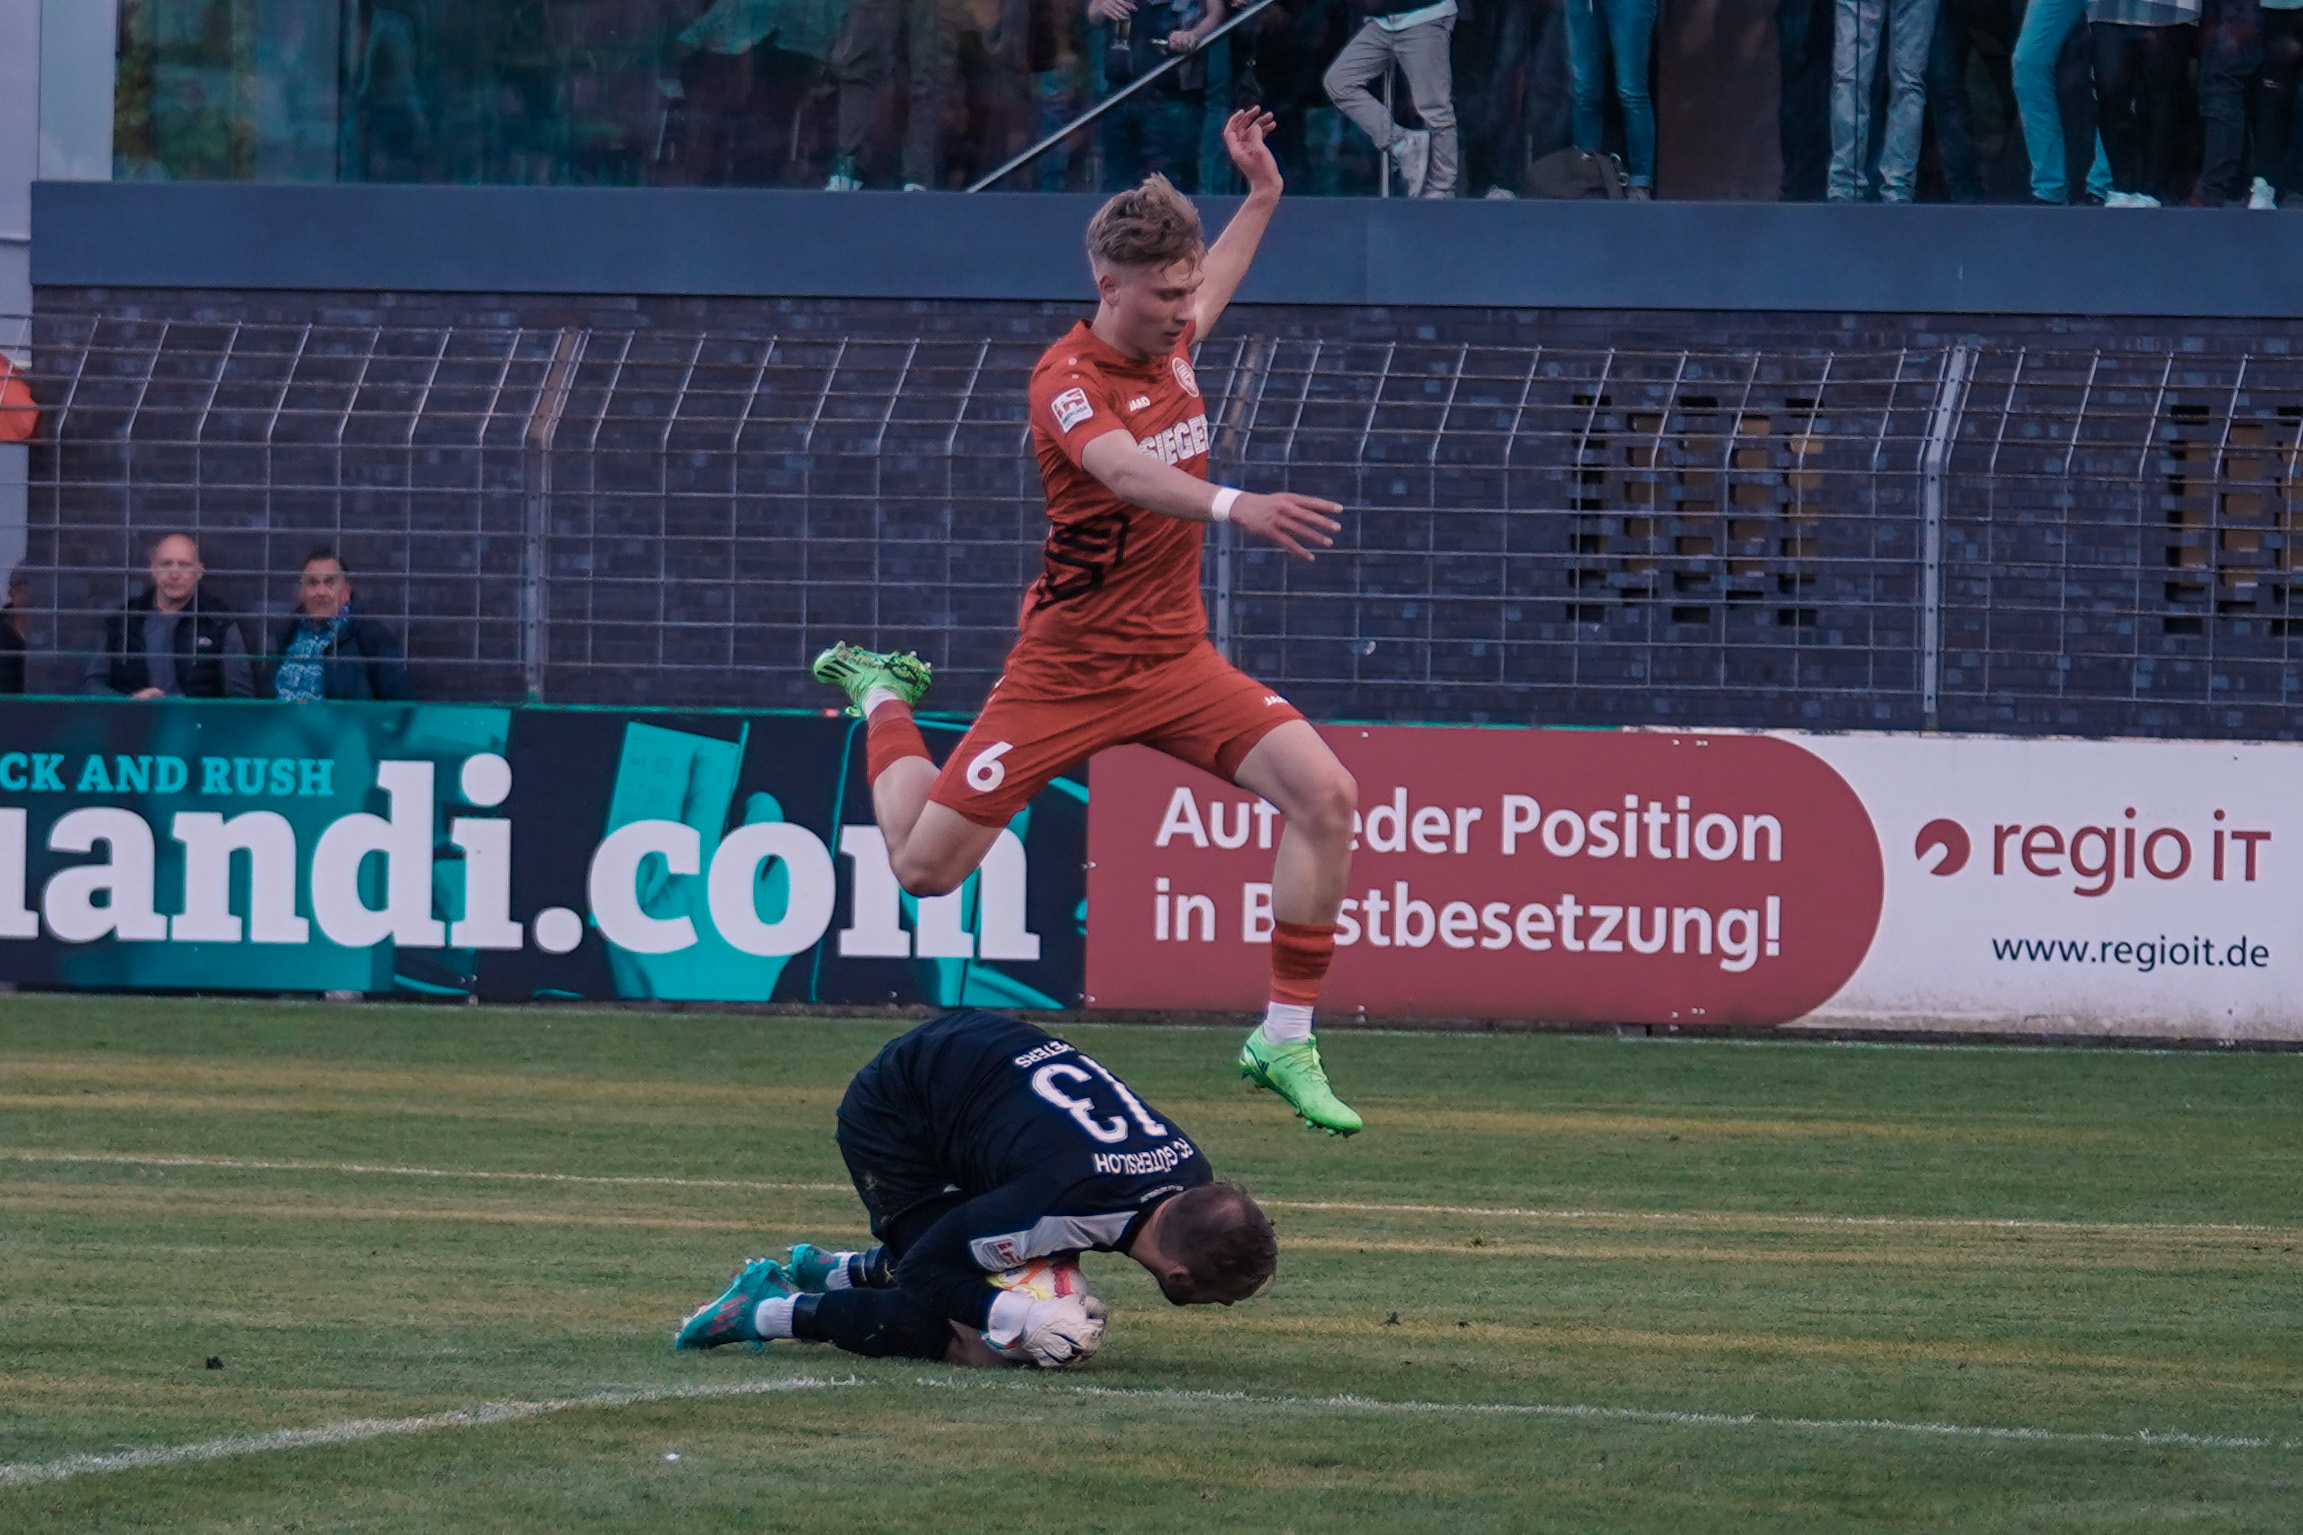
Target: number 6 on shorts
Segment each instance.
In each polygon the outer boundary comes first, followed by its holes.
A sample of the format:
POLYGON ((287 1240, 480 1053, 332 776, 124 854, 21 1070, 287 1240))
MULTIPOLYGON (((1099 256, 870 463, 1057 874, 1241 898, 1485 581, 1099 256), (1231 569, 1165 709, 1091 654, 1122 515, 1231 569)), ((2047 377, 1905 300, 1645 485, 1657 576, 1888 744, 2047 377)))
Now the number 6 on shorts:
POLYGON ((998 788, 1005 778, 1005 766, 999 759, 1013 748, 1013 742, 1001 741, 988 746, 971 760, 966 770, 966 780, 971 788, 987 794, 998 788))

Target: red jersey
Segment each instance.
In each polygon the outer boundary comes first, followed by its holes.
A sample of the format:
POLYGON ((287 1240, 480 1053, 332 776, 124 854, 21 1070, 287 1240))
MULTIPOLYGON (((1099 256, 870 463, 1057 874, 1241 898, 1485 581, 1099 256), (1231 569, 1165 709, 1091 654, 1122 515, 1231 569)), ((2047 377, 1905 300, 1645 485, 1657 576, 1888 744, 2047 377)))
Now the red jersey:
POLYGON ((1079 457, 1087 444, 1114 430, 1127 432, 1140 450, 1204 479, 1210 446, 1209 422, 1186 351, 1197 328, 1189 324, 1172 352, 1134 360, 1105 343, 1082 322, 1044 354, 1033 372, 1029 390, 1031 435, 1046 494, 1050 530, 1043 548, 1044 571, 1024 597, 1018 648, 1029 645, 1149 659, 1184 654, 1205 639, 1206 619, 1199 592, 1203 524, 1142 509, 1122 501, 1083 468, 1079 457))

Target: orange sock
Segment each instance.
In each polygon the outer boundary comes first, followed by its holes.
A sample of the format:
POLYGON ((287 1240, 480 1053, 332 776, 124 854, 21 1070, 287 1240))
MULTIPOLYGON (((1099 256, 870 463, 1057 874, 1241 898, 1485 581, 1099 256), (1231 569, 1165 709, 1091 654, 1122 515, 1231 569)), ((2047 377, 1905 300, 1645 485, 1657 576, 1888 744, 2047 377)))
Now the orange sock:
POLYGON ((1270 1000, 1308 1008, 1316 1004, 1321 986, 1334 956, 1336 926, 1275 921, 1271 942, 1271 967, 1270 1000))
POLYGON ((898 701, 883 702, 867 720, 867 781, 875 781, 895 762, 909 756, 932 760, 910 711, 898 701))

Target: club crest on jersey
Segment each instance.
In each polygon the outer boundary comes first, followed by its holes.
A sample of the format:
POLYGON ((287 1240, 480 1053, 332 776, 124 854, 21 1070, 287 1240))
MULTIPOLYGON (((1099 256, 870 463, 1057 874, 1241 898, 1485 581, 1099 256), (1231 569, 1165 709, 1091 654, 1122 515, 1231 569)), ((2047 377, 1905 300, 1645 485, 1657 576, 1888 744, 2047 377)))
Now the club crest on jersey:
POLYGON ((1180 352, 1170 357, 1170 368, 1177 384, 1188 394, 1197 398, 1200 393, 1194 372, 1189 362, 1180 352))
POLYGON ((1049 403, 1060 432, 1068 432, 1092 416, 1094 407, 1083 389, 1074 387, 1057 394, 1049 403))

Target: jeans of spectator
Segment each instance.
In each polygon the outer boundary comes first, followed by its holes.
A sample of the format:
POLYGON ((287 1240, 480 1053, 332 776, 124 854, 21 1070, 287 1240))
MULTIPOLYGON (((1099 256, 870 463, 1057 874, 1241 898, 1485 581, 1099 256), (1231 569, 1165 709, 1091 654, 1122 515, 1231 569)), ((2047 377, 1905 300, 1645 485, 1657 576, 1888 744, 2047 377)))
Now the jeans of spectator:
POLYGON ((899 53, 904 59, 908 101, 900 171, 906 184, 937 185, 942 105, 957 88, 959 28, 944 0, 851 0, 830 64, 839 88, 836 143, 839 155, 861 162, 878 120, 886 86, 894 76, 899 53))
POLYGON ((2303 200, 2303 47, 2303 8, 2264 8, 2264 57, 2258 84, 2258 109, 2255 146, 2255 173, 2267 179, 2281 195, 2282 206, 2294 206, 2292 199, 2303 200))
POLYGON ((2250 178, 2248 151, 2248 92, 2259 71, 2263 56, 2262 9, 2258 0, 2205 0, 2200 26, 2198 85, 2199 111, 2204 130, 2200 193, 2207 206, 2219 206, 2248 200, 2250 178))
POLYGON ((2109 157, 2115 189, 2123 193, 2148 195, 2167 203, 2181 195, 2171 184, 2179 98, 2197 26, 2190 24, 2155 26, 2093 21, 2090 28, 2101 137, 2109 157))
POLYGON ((1390 32, 1369 19, 1324 73, 1323 85, 1331 101, 1371 139, 1379 152, 1387 152, 1404 131, 1368 87, 1396 62, 1406 78, 1410 97, 1432 140, 1423 195, 1427 197, 1452 196, 1458 172, 1458 139, 1449 51, 1455 19, 1451 16, 1390 32))
POLYGON ((1882 52, 1886 57, 1890 88, 1885 127, 1878 153, 1879 199, 1905 203, 1912 199, 1924 125, 1926 68, 1933 40, 1937 0, 1835 0, 1832 103, 1832 154, 1828 196, 1835 201, 1863 200, 1872 148, 1873 95, 1882 52))
POLYGON ((1113 109, 1104 118, 1098 131, 1105 191, 1120 191, 1139 185, 1149 174, 1162 174, 1183 191, 1196 193, 1206 105, 1201 92, 1163 91, 1156 83, 1113 109))
MULTIPOLYGON (((1132 189, 1153 172, 1165 176, 1181 190, 1198 195, 1226 195, 1236 191, 1236 180, 1221 135, 1232 97, 1232 54, 1228 38, 1202 50, 1197 59, 1108 112, 1096 129, 1105 191, 1132 189), (1187 88, 1176 79, 1187 74, 1194 83, 1187 88)), ((1093 56, 1104 57, 1107 40, 1100 27, 1091 39, 1093 56)), ((1106 92, 1117 90, 1124 82, 1105 80, 1106 92)))
POLYGON ((1776 11, 1779 68, 1778 133, 1782 172, 1779 194, 1782 201, 1820 202, 1826 196, 1831 148, 1830 117, 1833 0, 1778 0, 1776 11))
MULTIPOLYGON (((2030 165, 2032 196, 2040 202, 2063 203, 2070 200, 2066 142, 2057 81, 2059 60, 2073 32, 2086 22, 2085 0, 2028 0, 2012 59, 2014 90, 2030 165)), ((2085 189, 2097 202, 2113 189, 2108 157, 2098 133, 2085 189)))
POLYGON ((1614 92, 1624 121, 1627 181, 1633 186, 1653 186, 1657 123, 1648 83, 1658 0, 1565 0, 1575 148, 1596 152, 1604 149, 1604 114, 1611 60, 1614 92))
POLYGON ((1937 152, 1950 201, 1971 204, 1986 200, 1968 85, 1968 62, 1974 50, 1966 34, 1956 0, 1940 0, 1926 72, 1926 109, 1934 124, 1937 152))

